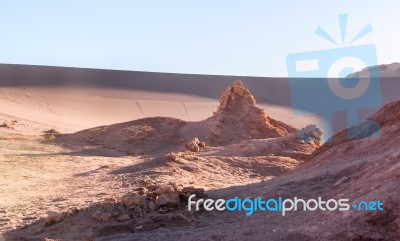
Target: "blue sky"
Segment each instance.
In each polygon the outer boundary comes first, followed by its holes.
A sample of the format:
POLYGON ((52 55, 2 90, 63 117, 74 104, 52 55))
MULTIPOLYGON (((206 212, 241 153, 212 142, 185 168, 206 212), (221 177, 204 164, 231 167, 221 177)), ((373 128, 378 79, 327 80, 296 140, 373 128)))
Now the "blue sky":
POLYGON ((107 0, 34 0, 30 1, 16 0, 0 0, 0 63, 7 63, 61 66, 182 73, 263 76, 283 76, 287 75, 285 59, 287 54, 338 47, 314 34, 316 28, 319 24, 336 39, 340 39, 339 25, 337 15, 341 13, 349 13, 347 36, 352 37, 369 22, 375 30, 352 45, 376 44, 379 64, 400 61, 400 35, 399 31, 400 15, 400 1, 354 0, 327 1, 313 0, 307 1, 207 0, 145 0, 139 1, 107 0))

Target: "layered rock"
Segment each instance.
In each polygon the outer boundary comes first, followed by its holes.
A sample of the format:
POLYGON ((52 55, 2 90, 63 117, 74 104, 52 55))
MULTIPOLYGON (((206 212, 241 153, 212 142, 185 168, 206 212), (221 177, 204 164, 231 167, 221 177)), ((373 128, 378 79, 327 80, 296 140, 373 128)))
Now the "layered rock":
POLYGON ((208 121, 211 123, 209 129, 209 138, 212 144, 228 144, 240 142, 244 140, 269 138, 287 136, 287 135, 297 133, 297 129, 284 123, 273 119, 268 116, 263 109, 258 107, 255 99, 251 94, 248 89, 246 89, 241 81, 237 80, 233 85, 227 88, 222 94, 220 98, 220 104, 217 110, 208 121))

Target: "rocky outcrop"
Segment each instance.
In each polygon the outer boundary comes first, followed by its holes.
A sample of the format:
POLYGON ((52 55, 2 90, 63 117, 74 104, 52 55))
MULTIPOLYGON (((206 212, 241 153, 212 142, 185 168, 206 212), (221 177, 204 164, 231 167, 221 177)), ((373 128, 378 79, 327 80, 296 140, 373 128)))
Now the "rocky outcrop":
MULTIPOLYGON (((342 130, 335 134, 330 141, 324 144, 313 153, 308 161, 299 167, 303 170, 308 170, 309 173, 325 170, 327 174, 319 180, 324 180, 325 186, 329 177, 336 177, 333 185, 329 187, 324 195, 328 196, 345 197, 354 202, 364 201, 379 200, 383 202, 383 211, 372 211, 349 212, 345 215, 338 213, 322 216, 318 220, 316 231, 311 234, 320 237, 329 230, 330 234, 322 239, 327 240, 400 240, 400 207, 397 202, 400 198, 400 175, 400 101, 396 101, 386 105, 367 120, 350 128, 342 130), (348 133, 357 133, 357 138, 353 138, 348 133)), ((307 183, 310 187, 312 184, 307 183)))
POLYGON ((200 142, 198 138, 194 138, 186 145, 187 149, 188 149, 193 152, 198 152, 206 147, 206 146, 205 142, 200 142))
POLYGON ((396 141, 400 127, 400 101, 396 101, 387 104, 367 120, 347 129, 344 129, 338 132, 332 137, 330 141, 325 143, 313 153, 310 157, 314 161, 318 160, 319 161, 325 158, 333 159, 336 157, 340 157, 349 150, 356 148, 354 147, 360 148, 361 144, 366 144, 364 154, 368 152, 383 152, 384 150, 391 149, 398 144, 396 141), (316 156, 325 156, 322 158, 316 158, 316 156), (336 150, 340 148, 340 152, 336 150), (372 145, 371 143, 376 143, 372 145))
MULTIPOLYGON (((180 205, 182 201, 186 201, 188 197, 192 194, 196 194, 199 198, 204 196, 204 189, 199 188, 195 188, 191 186, 187 187, 178 187, 174 184, 166 184, 146 183, 144 186, 137 188, 132 192, 128 193, 121 198, 121 202, 126 208, 131 209, 136 209, 140 208, 141 212, 150 212, 156 210, 172 210, 177 209, 180 205)), ((96 215, 100 217, 102 215, 96 215)))
POLYGON ((237 80, 233 85, 227 88, 222 94, 220 98, 220 104, 217 110, 208 121, 211 123, 209 129, 209 139, 212 144, 226 144, 237 143, 245 140, 270 138, 286 136, 297 132, 297 129, 284 123, 273 119, 268 116, 263 109, 259 108, 256 104, 256 100, 251 94, 248 89, 246 89, 241 81, 237 80))
POLYGON ((300 130, 299 133, 298 137, 300 142, 309 144, 313 144, 320 145, 322 136, 323 135, 323 131, 319 128, 314 125, 308 125, 300 130))
POLYGON ((56 142, 57 142, 69 148, 75 148, 81 146, 92 146, 111 149, 116 151, 116 155, 123 153, 130 155, 164 154, 173 151, 177 151, 177 146, 186 148, 193 152, 198 152, 206 147, 205 142, 209 146, 217 146, 233 144, 253 139, 261 139, 287 136, 299 132, 296 128, 271 118, 266 114, 264 110, 256 105, 256 101, 248 89, 246 89, 241 81, 237 80, 221 94, 219 107, 212 116, 205 120, 197 122, 187 122, 177 119, 165 117, 152 117, 106 126, 101 126, 62 136, 56 135, 56 142))

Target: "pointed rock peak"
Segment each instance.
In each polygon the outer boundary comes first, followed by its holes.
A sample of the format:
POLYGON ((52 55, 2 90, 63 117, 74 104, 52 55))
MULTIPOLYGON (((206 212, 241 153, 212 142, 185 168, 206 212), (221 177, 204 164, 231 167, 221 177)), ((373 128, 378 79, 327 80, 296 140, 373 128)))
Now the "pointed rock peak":
POLYGON ((246 106, 255 106, 256 102, 254 98, 251 94, 248 89, 246 89, 242 82, 240 80, 236 80, 231 86, 224 90, 220 98, 220 105, 218 109, 220 111, 228 109, 234 109, 246 106))
POLYGON ((241 80, 236 80, 230 87, 238 91, 244 91, 245 89, 245 87, 241 80))
POLYGON ((241 81, 237 80, 222 93, 220 100, 220 104, 217 110, 212 117, 208 119, 209 123, 208 142, 212 144, 223 145, 234 143, 238 143, 245 140, 256 139, 260 139, 285 136, 291 134, 296 133, 297 129, 286 124, 268 117, 262 108, 257 107, 255 99, 251 94, 248 89, 246 89, 241 81))

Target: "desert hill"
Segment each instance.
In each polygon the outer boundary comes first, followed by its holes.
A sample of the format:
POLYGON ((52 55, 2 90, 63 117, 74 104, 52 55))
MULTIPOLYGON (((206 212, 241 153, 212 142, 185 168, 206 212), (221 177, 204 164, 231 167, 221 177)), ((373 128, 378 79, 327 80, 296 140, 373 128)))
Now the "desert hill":
MULTIPOLYGON (((387 151, 393 152, 396 148, 398 141, 398 134, 400 130, 400 101, 396 101, 386 105, 366 121, 360 122, 359 124, 348 129, 341 130, 332 137, 332 141, 324 144, 313 154, 310 160, 315 162, 325 160, 329 157, 329 159, 333 160, 337 157, 342 157, 343 154, 351 152, 355 150, 360 150, 359 155, 366 155, 366 157, 372 156, 376 153, 384 153, 387 151), (353 135, 358 136, 363 138, 351 138, 353 135), (369 138, 364 138, 365 137, 371 137, 369 138)), ((316 163, 312 163, 313 166, 316 163)))
POLYGON ((400 63, 393 63, 391 64, 383 64, 375 66, 371 66, 366 68, 359 71, 357 71, 349 75, 348 77, 354 77, 358 75, 360 78, 365 77, 368 71, 373 71, 378 72, 378 76, 382 78, 391 78, 400 77, 400 63))
POLYGON ((332 187, 324 194, 335 198, 346 197, 355 202, 381 200, 385 204, 384 212, 358 212, 354 211, 347 214, 322 215, 320 221, 325 225, 317 225, 317 234, 327 240, 400 240, 400 206, 398 202, 400 198, 400 191, 399 187, 400 181, 400 100, 386 105, 369 119, 380 126, 379 130, 367 121, 355 126, 337 133, 333 138, 331 143, 326 143, 313 153, 308 161, 304 163, 297 169, 298 173, 313 173, 327 172, 321 177, 326 177, 320 182, 327 183, 332 179, 332 187), (369 133, 370 137, 361 139, 348 138, 347 132, 355 132, 369 133), (381 135, 374 137, 377 132, 381 135))
POLYGON ((111 149, 127 154, 147 155, 151 154, 164 153, 171 151, 184 149, 185 144, 194 138, 198 138, 202 141, 211 146, 222 146, 237 143, 254 139, 261 139, 282 137, 298 133, 297 129, 282 122, 273 119, 267 116, 264 110, 256 106, 256 102, 254 98, 244 86, 241 81, 236 81, 234 84, 226 89, 221 96, 220 100, 220 104, 213 116, 203 121, 195 122, 188 122, 174 118, 160 117, 145 118, 129 122, 93 128, 72 134, 68 134, 57 139, 60 143, 71 146, 85 146, 89 148, 102 147, 111 149))

